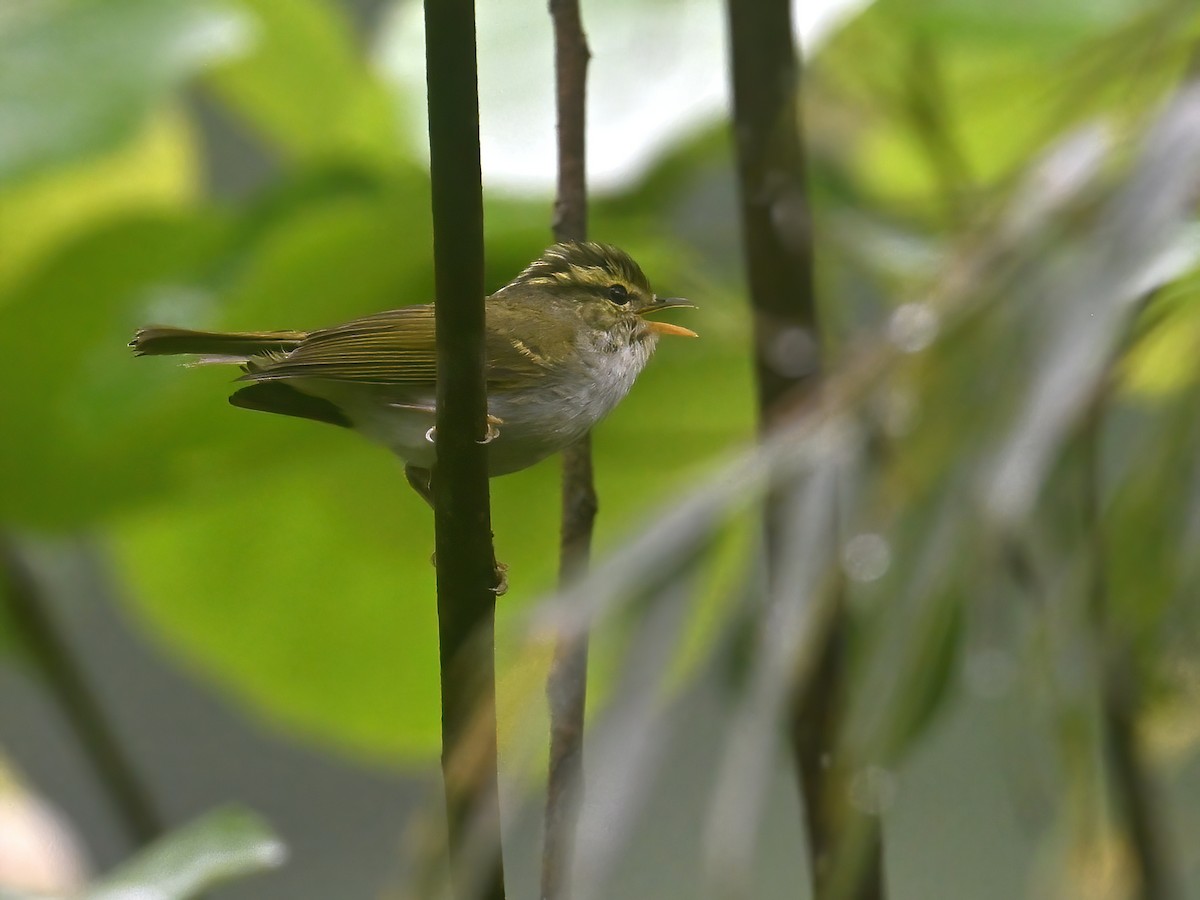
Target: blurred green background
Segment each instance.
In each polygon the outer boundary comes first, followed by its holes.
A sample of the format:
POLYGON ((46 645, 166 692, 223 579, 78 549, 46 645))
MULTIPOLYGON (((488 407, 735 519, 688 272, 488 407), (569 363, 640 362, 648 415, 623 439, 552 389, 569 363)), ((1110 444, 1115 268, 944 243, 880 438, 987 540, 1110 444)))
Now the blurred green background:
MULTIPOLYGON (((105 547, 139 625, 216 681, 281 723, 349 750, 385 758, 428 758, 438 743, 431 517, 403 481, 396 461, 353 437, 228 408, 229 372, 181 368, 176 361, 134 360, 124 344, 137 325, 153 322, 224 328, 315 327, 432 296, 427 173, 414 150, 424 133, 402 129, 402 111, 424 102, 408 85, 388 84, 362 44, 395 31, 374 25, 363 41, 338 3, 243 4, 120 2, 31 6, 11 12, 6 39, 3 254, 0 340, 14 372, 31 365, 44 373, 35 389, 13 391, 4 413, 3 471, 0 517, 13 528, 58 533, 87 530, 105 547)), ((707 340, 669 347, 629 403, 598 437, 605 542, 728 445, 749 435, 752 421, 744 316, 728 290, 733 273, 698 318, 707 340)), ((505 613, 550 588, 556 569, 557 464, 495 483, 498 544, 517 577, 505 613)), ((709 295, 709 275, 692 269, 698 254, 673 232, 670 207, 621 197, 597 208, 593 234, 634 251, 662 292, 709 295)), ((549 244, 549 196, 544 183, 535 191, 490 190, 487 209, 489 288, 500 286, 549 244)), ((737 233, 729 220, 714 227, 733 248, 737 233)), ((377 4, 361 14, 385 21, 394 11, 377 4)))
MULTIPOLYGON (((268 808, 295 854, 288 870, 227 894, 249 896, 374 896, 399 869, 400 823, 432 773, 439 742, 432 519, 387 453, 339 430, 229 407, 229 372, 132 357, 125 345, 136 326, 154 322, 205 328, 309 328, 432 297, 419 4, 366 0, 3 0, 0 24, 0 528, 30 562, 118 727, 131 738, 172 821, 229 798, 268 808), (258 797, 235 776, 277 767, 298 782, 261 776, 258 797), (361 860, 337 833, 371 834, 361 860)), ((1011 190, 1036 154, 1077 127, 1102 122, 1121 148, 1186 71, 1200 33, 1200 18, 1187 2, 880 0, 858 11, 800 7, 810 64, 805 103, 824 324, 833 357, 887 324, 889 315, 1011 190)), ((660 293, 694 298, 699 342, 665 342, 631 396, 596 433, 600 552, 615 546, 663 502, 705 479, 754 433, 752 362, 726 109, 722 7, 711 0, 626 0, 584 7, 594 53, 589 138, 596 184, 590 232, 633 253, 660 293)), ((904 797, 886 831, 897 898, 1055 896, 1040 874, 1056 838, 1043 788, 1054 752, 1024 724, 1011 725, 1010 658, 973 657, 935 685, 947 712, 903 770, 904 797), (1029 751, 1033 774, 1011 758, 1029 751)), ((499 287, 549 243, 553 146, 549 21, 540 2, 479 4, 488 289, 499 287)), ((99 869, 125 854, 78 764, 53 747, 71 735, 43 723, 50 703, 25 679, 19 633, 9 628, 0 669, 1 750, 80 826, 99 869)), ((492 483, 495 539, 513 588, 499 605, 500 634, 512 634, 533 602, 552 589, 557 565, 558 465, 556 460, 492 483)), ((1193 281, 1179 280, 1138 334, 1122 370, 1132 407, 1190 417, 1200 322, 1193 281)), ((549 654, 514 636, 498 645, 502 746, 541 728, 538 689, 549 654)), ((776 863, 761 896, 794 896, 794 814, 779 793, 764 850, 776 863)), ((898 469, 899 492, 937 477, 949 439, 932 428, 898 469)), ((665 837, 660 857, 630 862, 627 896, 653 896, 673 839, 665 837)), ((620 650, 600 642, 593 679, 601 697, 620 672, 620 650)), ((1170 776, 1198 796, 1191 740, 1178 741, 1170 776)), ((949 396, 941 425, 970 431, 978 398, 949 396)), ((702 687, 694 692, 696 741, 723 727, 702 687)), ((1015 403, 1019 380, 998 378, 996 404, 1015 403)), ((664 798, 661 816, 687 823, 685 807, 664 798)), ((1175 810, 1187 835, 1200 825, 1187 805, 1175 810)), ((706 748, 682 772, 703 773, 706 748)), ((1145 583, 1142 556, 1126 577, 1145 583)))

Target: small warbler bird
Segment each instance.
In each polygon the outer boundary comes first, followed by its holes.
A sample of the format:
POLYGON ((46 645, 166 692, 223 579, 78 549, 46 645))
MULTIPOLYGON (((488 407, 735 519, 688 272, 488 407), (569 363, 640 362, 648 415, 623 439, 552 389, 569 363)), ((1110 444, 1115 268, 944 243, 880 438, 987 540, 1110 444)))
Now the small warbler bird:
MULTIPOLYGON (((657 298, 638 264, 627 253, 606 244, 583 242, 552 245, 513 280, 486 299, 485 373, 488 403, 490 477, 524 469, 580 438, 623 399, 652 354, 660 335, 697 336, 687 328, 644 318, 663 309, 695 306, 680 298, 657 298)), ((130 345, 138 355, 196 354, 198 362, 240 364, 244 385, 229 398, 234 406, 305 418, 351 428, 390 449, 406 462, 408 482, 431 503, 430 479, 435 460, 436 369, 434 305, 426 304, 385 311, 322 330, 225 333, 156 326, 139 329, 130 345)))

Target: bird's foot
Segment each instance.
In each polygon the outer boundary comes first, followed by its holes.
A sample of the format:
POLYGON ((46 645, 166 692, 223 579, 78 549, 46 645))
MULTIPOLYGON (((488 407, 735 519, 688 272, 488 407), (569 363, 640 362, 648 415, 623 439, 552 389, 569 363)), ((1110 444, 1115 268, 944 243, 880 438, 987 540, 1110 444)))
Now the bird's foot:
POLYGON ((508 579, 507 577, 508 565, 494 560, 494 585, 490 590, 499 598, 507 593, 508 589, 508 579))
MULTIPOLYGON (((489 590, 495 594, 497 598, 505 595, 508 590, 508 581, 507 574, 509 565, 493 560, 493 585, 489 590)), ((437 556, 436 551, 430 555, 430 564, 436 568, 437 562, 437 556)))
POLYGON ((499 425, 503 424, 503 420, 489 414, 487 417, 487 429, 484 438, 477 442, 485 445, 490 443, 494 440, 499 437, 500 433, 499 425))
MULTIPOLYGON (((499 426, 503 424, 503 419, 489 414, 486 418, 487 427, 484 437, 476 442, 485 445, 490 443, 500 436, 500 431, 499 426)), ((425 439, 430 443, 436 444, 437 428, 434 426, 428 429, 425 434, 425 439)))

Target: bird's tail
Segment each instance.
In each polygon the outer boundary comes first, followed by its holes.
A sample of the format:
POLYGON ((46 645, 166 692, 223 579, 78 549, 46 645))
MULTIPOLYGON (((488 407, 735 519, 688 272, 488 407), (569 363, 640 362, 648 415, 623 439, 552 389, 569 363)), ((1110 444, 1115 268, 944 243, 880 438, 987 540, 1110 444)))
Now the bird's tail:
POLYGON ((137 355, 168 355, 193 354, 203 357, 203 361, 237 363, 243 363, 256 356, 274 353, 286 353, 296 348, 306 337, 308 333, 293 331, 256 332, 220 332, 198 331, 166 326, 152 326, 138 330, 129 345, 137 355))

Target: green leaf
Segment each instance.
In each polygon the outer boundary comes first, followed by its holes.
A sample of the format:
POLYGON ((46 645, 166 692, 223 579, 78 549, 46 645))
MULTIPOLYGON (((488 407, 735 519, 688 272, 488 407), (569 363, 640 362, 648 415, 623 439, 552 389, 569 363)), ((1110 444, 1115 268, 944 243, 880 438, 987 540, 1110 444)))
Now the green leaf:
POLYGON ((137 610, 152 629, 221 682, 252 702, 280 724, 354 749, 404 755, 423 754, 438 746, 438 673, 431 515, 421 500, 404 484, 400 468, 387 453, 326 425, 248 414, 241 419, 262 418, 276 433, 268 439, 275 459, 211 490, 200 484, 117 524, 114 546, 137 610), (289 459, 293 449, 308 448, 301 462, 289 459), (320 460, 308 453, 316 445, 325 449, 320 460))
POLYGON ((1158 292, 1141 317, 1144 325, 1125 354, 1121 366, 1122 388, 1146 402, 1164 401, 1192 386, 1200 375, 1195 349, 1200 346, 1200 272, 1193 273, 1158 292))
POLYGON ((73 244, 0 306, 0 376, 9 387, 0 410, 0 432, 20 438, 0 442, 0 469, 6 473, 6 490, 0 493, 0 520, 38 526, 77 524, 104 510, 165 486, 177 465, 160 458, 166 447, 204 440, 205 417, 191 418, 188 406, 201 384, 156 377, 137 364, 125 346, 133 329, 153 315, 150 308, 190 305, 211 308, 213 299, 190 289, 182 275, 193 273, 224 236, 219 223, 211 219, 153 218, 109 228, 73 244))
POLYGON ((220 96, 291 157, 301 159, 336 156, 386 162, 399 158, 400 136, 395 121, 393 99, 355 45, 350 28, 333 4, 309 0, 239 0, 241 6, 254 21, 256 42, 251 53, 214 71, 208 81, 220 96))
MULTIPOLYGON (((1118 0, 1096 4, 1091 15, 1072 15, 1059 30, 1022 4, 998 4, 981 0, 935 0, 911 4, 886 2, 877 3, 834 36, 814 57, 809 87, 813 132, 833 137, 826 146, 817 141, 817 159, 839 172, 845 182, 856 184, 907 217, 916 209, 963 214, 968 201, 982 202, 997 187, 1004 187, 1032 157, 1071 128, 1099 120, 1118 132, 1142 130, 1145 117, 1186 71, 1200 20, 1189 4, 1154 3, 1147 9, 1118 0), (998 41, 1009 13, 1020 28, 998 41)), ((1057 23, 1060 4, 1041 4, 1045 16, 1057 23)))
POLYGON ((1148 4, 1141 0, 1057 0, 1052 4, 1036 0, 902 0, 877 0, 875 5, 879 13, 892 17, 898 23, 922 30, 936 37, 957 40, 972 39, 1011 44, 1015 41, 1041 44, 1079 39, 1113 27, 1145 11, 1148 4))
MULTIPOLYGON (((234 372, 222 367, 188 368, 169 358, 136 359, 126 345, 135 328, 156 322, 204 327, 315 327, 429 296, 426 251, 421 227, 410 224, 417 208, 425 209, 426 195, 418 176, 378 183, 334 175, 298 181, 249 211, 239 222, 212 215, 147 217, 100 229, 68 246, 0 302, 0 378, 14 387, 0 407, 0 430, 22 439, 0 442, 0 467, 10 486, 0 494, 0 519, 29 527, 74 527, 172 490, 176 484, 203 477, 213 484, 265 463, 270 444, 262 436, 281 433, 265 416, 251 416, 229 408, 225 401, 234 372)), ((320 437, 301 442, 302 454, 320 446, 320 437)))
POLYGON ((190 129, 183 116, 174 110, 149 117, 145 127, 110 153, 103 153, 0 189, 0 247, 0 294, 4 293, 70 240, 113 219, 144 210, 178 210, 196 201, 199 187, 199 162, 190 129))
POLYGON ((224 882, 277 867, 283 863, 287 852, 284 844, 259 817, 243 809, 231 808, 213 812, 161 838, 88 889, 82 900, 183 900, 224 882))
POLYGON ((0 184, 115 147, 134 133, 175 86, 211 61, 229 56, 242 47, 248 35, 245 19, 221 3, 204 0, 81 0, 77 2, 32 3, 4 9, 0 18, 0 184))

